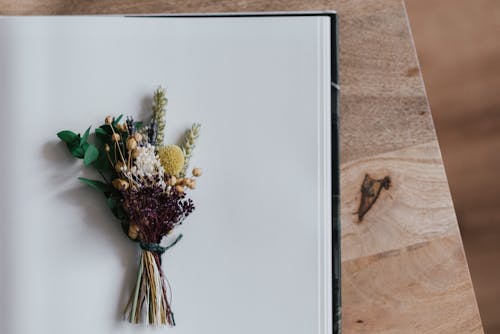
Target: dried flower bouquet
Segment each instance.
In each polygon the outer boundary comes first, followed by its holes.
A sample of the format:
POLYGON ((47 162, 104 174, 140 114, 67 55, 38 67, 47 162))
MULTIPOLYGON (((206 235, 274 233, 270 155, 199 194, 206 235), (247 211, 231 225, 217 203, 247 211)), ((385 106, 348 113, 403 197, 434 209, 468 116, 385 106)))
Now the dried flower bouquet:
POLYGON ((145 316, 149 324, 174 326, 175 322, 168 296, 168 287, 162 267, 161 255, 179 241, 183 235, 178 235, 171 244, 165 246, 161 244, 163 238, 171 233, 194 209, 193 201, 186 196, 186 190, 195 188, 196 180, 202 173, 201 169, 195 168, 191 170, 192 177, 186 177, 192 152, 199 135, 200 125, 195 123, 186 133, 184 144, 180 147, 176 145, 163 145, 165 124, 166 92, 160 87, 154 93, 151 119, 147 123, 137 122, 130 116, 122 123, 122 115, 116 118, 107 115, 104 124, 95 129, 95 144, 89 143, 90 126, 82 135, 69 131, 61 131, 57 135, 66 145, 69 151, 75 158, 83 159, 84 165, 93 167, 99 174, 103 180, 78 179, 104 194, 107 204, 116 218, 120 220, 123 230, 130 239, 138 243, 141 250, 140 262, 136 282, 125 310, 127 318, 131 323, 139 323, 145 316))

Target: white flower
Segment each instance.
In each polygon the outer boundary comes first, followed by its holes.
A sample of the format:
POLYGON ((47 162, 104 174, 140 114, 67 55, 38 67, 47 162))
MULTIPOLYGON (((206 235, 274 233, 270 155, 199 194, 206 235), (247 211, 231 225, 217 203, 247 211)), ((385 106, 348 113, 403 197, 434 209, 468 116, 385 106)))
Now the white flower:
POLYGON ((129 170, 125 165, 122 169, 123 174, 134 184, 139 187, 150 185, 158 185, 165 189, 166 185, 164 181, 164 170, 157 155, 156 155, 154 146, 148 143, 147 145, 138 147, 138 154, 133 165, 129 170))

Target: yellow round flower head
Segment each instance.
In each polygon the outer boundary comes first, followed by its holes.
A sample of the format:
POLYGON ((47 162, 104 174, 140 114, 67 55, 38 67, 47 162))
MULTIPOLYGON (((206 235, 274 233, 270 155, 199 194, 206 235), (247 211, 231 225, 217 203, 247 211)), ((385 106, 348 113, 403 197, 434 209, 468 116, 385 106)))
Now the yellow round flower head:
POLYGON ((181 148, 176 145, 170 145, 166 146, 159 147, 158 154, 159 158, 162 165, 166 174, 173 176, 177 176, 182 169, 184 165, 184 155, 181 148))

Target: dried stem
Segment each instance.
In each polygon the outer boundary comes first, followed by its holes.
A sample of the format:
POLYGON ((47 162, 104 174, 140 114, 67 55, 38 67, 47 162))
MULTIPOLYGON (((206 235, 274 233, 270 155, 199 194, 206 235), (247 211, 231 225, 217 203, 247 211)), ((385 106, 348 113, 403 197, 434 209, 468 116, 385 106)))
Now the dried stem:
POLYGON ((143 307, 145 307, 147 321, 152 325, 169 325, 174 326, 175 322, 173 316, 167 297, 167 290, 163 272, 161 266, 160 254, 155 253, 146 250, 142 250, 136 284, 125 310, 128 314, 128 320, 132 323, 137 323, 141 322, 141 318, 143 307))

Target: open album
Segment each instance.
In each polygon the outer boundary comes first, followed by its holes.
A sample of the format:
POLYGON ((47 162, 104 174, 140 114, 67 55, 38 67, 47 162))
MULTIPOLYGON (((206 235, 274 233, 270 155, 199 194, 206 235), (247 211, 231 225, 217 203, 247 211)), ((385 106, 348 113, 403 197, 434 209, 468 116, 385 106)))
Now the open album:
POLYGON ((48 333, 96 334, 168 332, 178 334, 253 334, 257 333, 318 334, 340 333, 339 157, 338 120, 337 18, 334 12, 121 16, 0 17, 0 139, 3 145, 0 169, 0 332, 5 334, 48 333))

